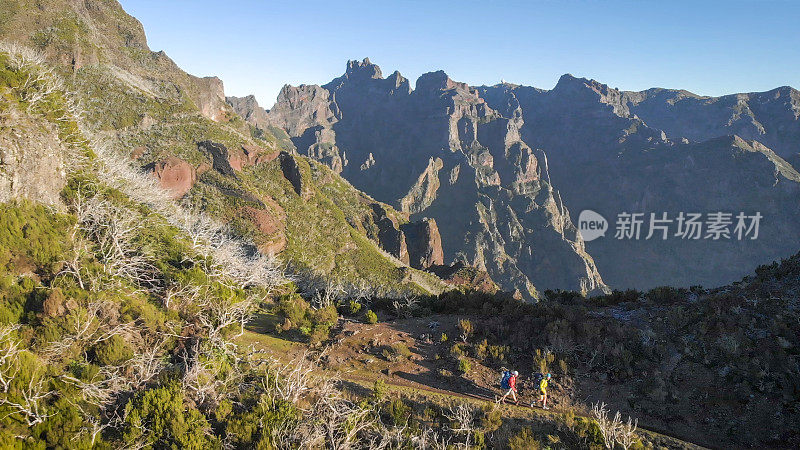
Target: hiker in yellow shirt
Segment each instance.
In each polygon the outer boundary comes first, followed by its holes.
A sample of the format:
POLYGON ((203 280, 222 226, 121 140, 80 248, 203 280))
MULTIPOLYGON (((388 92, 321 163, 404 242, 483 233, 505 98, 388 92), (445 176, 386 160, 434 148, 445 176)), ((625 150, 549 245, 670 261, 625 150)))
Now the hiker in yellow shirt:
POLYGON ((547 389, 549 382, 552 376, 548 372, 545 377, 543 377, 539 384, 540 397, 538 401, 542 404, 542 408, 546 410, 550 408, 547 407, 547 397, 548 399, 547 389))

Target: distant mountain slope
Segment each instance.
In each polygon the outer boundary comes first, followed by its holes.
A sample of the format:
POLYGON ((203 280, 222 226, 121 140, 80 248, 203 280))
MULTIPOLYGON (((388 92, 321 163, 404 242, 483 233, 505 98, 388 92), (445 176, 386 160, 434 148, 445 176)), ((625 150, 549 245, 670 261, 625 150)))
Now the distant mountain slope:
POLYGON ((623 92, 624 97, 631 113, 637 115, 650 126, 663 130, 671 137, 685 137, 694 141, 702 141, 726 135, 738 135, 745 139, 758 141, 771 148, 780 156, 794 164, 799 161, 800 149, 800 91, 784 86, 765 92, 735 94, 718 97, 703 97, 685 91, 662 89, 652 89, 640 92, 623 92))
POLYGON ((798 150, 798 94, 789 87, 767 92, 704 99, 684 92, 653 90, 637 93, 619 91, 596 81, 564 75, 551 91, 507 83, 473 88, 438 71, 422 75, 412 91, 409 81, 396 72, 384 79, 379 68, 367 60, 350 62, 344 75, 323 86, 285 86, 269 113, 252 104, 229 99, 241 115, 253 117, 252 125, 283 128, 301 153, 324 162, 360 189, 415 216, 434 216, 442 232, 446 258, 461 258, 485 267, 506 288, 522 288, 530 282, 538 288, 602 288, 600 273, 610 286, 646 288, 663 284, 724 284, 741 277, 753 263, 766 263, 793 253, 798 245, 798 174, 790 162, 798 150), (757 240, 634 242, 613 239, 616 215, 623 212, 668 213, 674 218, 678 212, 762 213, 761 235, 757 240), (584 245, 572 224, 582 209, 596 210, 610 220, 611 231, 606 237, 584 245))

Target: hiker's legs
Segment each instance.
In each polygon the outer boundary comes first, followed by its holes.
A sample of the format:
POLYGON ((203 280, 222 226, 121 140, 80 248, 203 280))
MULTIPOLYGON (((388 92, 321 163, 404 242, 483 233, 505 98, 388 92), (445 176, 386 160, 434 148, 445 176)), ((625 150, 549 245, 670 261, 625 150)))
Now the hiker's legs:
POLYGON ((516 396, 513 389, 509 389, 500 399, 499 402, 504 402, 507 396, 512 395, 512 396, 516 402, 516 396))

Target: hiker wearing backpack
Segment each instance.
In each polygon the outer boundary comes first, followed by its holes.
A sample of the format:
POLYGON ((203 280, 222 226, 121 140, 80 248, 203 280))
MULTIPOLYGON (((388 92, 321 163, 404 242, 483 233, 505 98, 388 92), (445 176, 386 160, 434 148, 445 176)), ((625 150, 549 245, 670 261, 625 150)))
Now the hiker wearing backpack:
POLYGON ((497 400, 498 403, 503 402, 508 395, 511 395, 516 404, 519 404, 519 401, 516 396, 517 388, 516 384, 519 373, 516 371, 511 372, 505 371, 501 380, 501 389, 508 389, 503 396, 497 400))

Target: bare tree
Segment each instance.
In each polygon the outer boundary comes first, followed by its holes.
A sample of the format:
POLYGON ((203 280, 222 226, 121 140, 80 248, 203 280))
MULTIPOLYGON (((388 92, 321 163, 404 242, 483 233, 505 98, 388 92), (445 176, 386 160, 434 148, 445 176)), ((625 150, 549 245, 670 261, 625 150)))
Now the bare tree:
POLYGON ((616 423, 614 419, 608 417, 609 412, 605 403, 598 402, 592 406, 592 415, 597 422, 604 440, 605 447, 611 449, 614 447, 616 431, 616 423))
POLYGON ((416 309, 418 308, 419 300, 417 296, 409 294, 404 294, 392 303, 396 314, 400 317, 406 318, 411 317, 416 309))
POLYGON ((143 226, 141 217, 132 211, 114 204, 98 196, 83 200, 79 195, 72 206, 77 215, 80 228, 83 234, 96 245, 95 255, 103 267, 104 272, 112 277, 126 279, 149 290, 157 290, 160 281, 157 269, 141 251, 138 246, 134 243, 134 239, 141 230, 143 226))
POLYGON ((14 334, 19 327, 18 325, 5 325, 0 328, 0 388, 4 393, 8 392, 10 384, 19 372, 18 360, 21 350, 19 341, 15 339, 14 334))
POLYGON ((615 440, 626 450, 630 449, 636 441, 636 430, 638 426, 638 419, 632 420, 629 415, 626 425, 621 423, 617 428, 615 440))
POLYGON ((223 338, 222 331, 232 325, 238 325, 239 329, 238 337, 244 334, 244 327, 253 317, 255 305, 251 299, 247 298, 238 300, 233 292, 225 298, 213 295, 200 296, 195 303, 199 308, 196 318, 205 331, 207 337, 213 345, 223 349, 232 344, 223 338))
POLYGON ((628 417, 627 423, 623 423, 620 411, 616 412, 613 418, 609 418, 609 412, 605 403, 598 402, 592 406, 592 415, 599 425, 604 441, 606 448, 612 449, 616 442, 626 450, 632 446, 636 440, 636 431, 638 424, 638 419, 633 419, 628 417))
POLYGON ((451 430, 457 434, 465 434, 465 448, 470 448, 471 439, 475 429, 475 412, 473 408, 466 403, 461 403, 456 406, 451 408, 443 414, 451 421, 451 430))
POLYGON ((0 400, 0 404, 7 407, 12 411, 7 415, 16 414, 20 414, 31 427, 43 422, 49 415, 44 412, 42 401, 53 394, 53 391, 48 391, 46 387, 46 381, 43 376, 39 376, 34 372, 31 376, 28 384, 18 391, 21 399, 16 400, 12 400, 7 393, 0 400))

